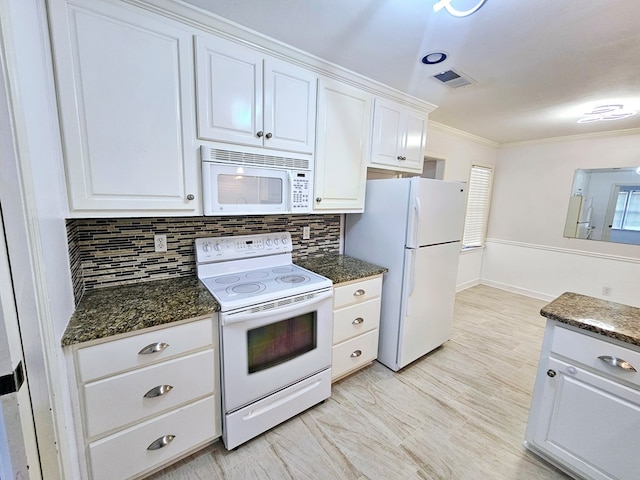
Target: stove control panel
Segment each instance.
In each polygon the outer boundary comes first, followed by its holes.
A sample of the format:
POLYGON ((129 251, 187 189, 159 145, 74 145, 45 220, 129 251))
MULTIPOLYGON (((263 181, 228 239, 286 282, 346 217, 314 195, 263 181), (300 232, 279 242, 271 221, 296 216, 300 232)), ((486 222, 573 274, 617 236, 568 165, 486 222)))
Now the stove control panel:
POLYGON ((217 237, 198 238, 195 240, 196 258, 197 263, 217 262, 252 257, 270 255, 282 253, 290 253, 292 249, 291 237, 289 232, 273 233, 252 235, 217 237))

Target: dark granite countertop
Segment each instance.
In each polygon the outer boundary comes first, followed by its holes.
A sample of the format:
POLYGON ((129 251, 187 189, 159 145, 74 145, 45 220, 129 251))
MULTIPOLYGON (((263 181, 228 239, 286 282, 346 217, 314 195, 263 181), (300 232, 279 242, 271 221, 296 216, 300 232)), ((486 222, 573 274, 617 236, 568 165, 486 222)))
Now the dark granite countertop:
POLYGON ((295 263, 300 266, 330 279, 335 284, 356 280, 384 273, 389 269, 368 262, 344 255, 324 255, 324 256, 295 261, 295 263))
POLYGON ((541 315, 560 322, 603 335, 631 344, 640 346, 640 308, 625 305, 570 292, 566 292, 541 309, 541 315))
POLYGON ((208 290, 197 278, 192 276, 141 282, 133 284, 95 289, 86 292, 72 316, 61 340, 63 346, 79 343, 146 328, 205 315, 218 311, 220 307, 208 290))

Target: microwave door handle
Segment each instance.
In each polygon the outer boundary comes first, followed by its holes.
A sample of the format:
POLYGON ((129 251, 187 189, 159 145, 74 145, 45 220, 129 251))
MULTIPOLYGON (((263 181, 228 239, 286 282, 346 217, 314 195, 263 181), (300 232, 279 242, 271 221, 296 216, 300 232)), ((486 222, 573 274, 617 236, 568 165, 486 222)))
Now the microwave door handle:
POLYGON ((288 170, 287 173, 289 181, 289 190, 286 197, 287 199, 287 211, 292 214, 293 206, 293 184, 294 180, 292 171, 288 170))
MULTIPOLYGON (((332 297, 333 295, 333 291, 332 289, 325 292, 322 292, 315 295, 309 300, 297 302, 289 306, 277 309, 277 314, 284 314, 293 310, 297 310, 319 302, 332 297)), ((265 312, 263 310, 258 312, 233 314, 229 316, 225 315, 224 324, 227 324, 248 321, 254 319, 258 319, 264 316, 265 312)), ((268 313, 274 312, 271 309, 268 313)))

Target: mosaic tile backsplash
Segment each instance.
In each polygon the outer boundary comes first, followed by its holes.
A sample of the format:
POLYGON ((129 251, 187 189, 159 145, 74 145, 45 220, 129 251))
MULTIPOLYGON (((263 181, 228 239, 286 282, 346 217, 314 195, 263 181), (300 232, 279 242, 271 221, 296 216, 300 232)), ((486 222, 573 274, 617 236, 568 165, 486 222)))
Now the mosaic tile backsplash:
POLYGON ((268 216, 128 218, 106 219, 67 219, 67 233, 69 246, 70 264, 76 305, 85 290, 109 286, 173 277, 195 275, 194 239, 198 237, 253 234, 286 231, 291 233, 294 249, 292 253, 294 260, 339 253, 340 241, 340 215, 276 215, 268 216), (166 234, 168 249, 167 253, 155 253, 154 248, 154 234, 166 234), (311 231, 310 240, 302 240, 303 226, 309 226, 311 231))

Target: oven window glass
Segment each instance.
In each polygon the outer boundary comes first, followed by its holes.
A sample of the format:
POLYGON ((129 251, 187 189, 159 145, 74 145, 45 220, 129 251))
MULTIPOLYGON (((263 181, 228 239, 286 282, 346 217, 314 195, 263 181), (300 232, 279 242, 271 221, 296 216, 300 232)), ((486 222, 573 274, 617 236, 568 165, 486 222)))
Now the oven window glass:
POLYGON ((217 176, 218 196, 218 203, 221 205, 236 205, 240 204, 257 205, 279 205, 283 203, 283 182, 282 178, 258 176, 221 174, 217 176))
POLYGON ((247 331, 248 357, 248 367, 249 373, 255 373, 269 368, 297 357, 316 348, 317 341, 316 334, 316 312, 308 313, 247 331))

